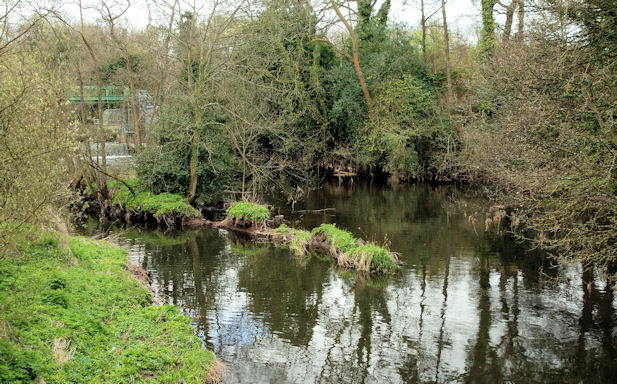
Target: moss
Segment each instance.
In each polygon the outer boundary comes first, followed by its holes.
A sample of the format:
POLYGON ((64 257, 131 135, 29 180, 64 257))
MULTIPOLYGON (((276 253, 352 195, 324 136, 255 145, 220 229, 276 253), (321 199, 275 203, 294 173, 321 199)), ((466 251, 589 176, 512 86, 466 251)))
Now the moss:
POLYGON ((72 256, 61 250, 56 236, 45 235, 38 240, 21 246, 19 257, 0 259, 0 372, 0 383, 29 382, 39 378, 48 383, 93 382, 99 383, 140 382, 204 382, 210 375, 209 371, 215 362, 214 354, 202 348, 202 341, 194 335, 189 319, 172 306, 150 307, 151 294, 130 276, 126 268, 126 254, 117 246, 74 236, 68 240, 72 256))
POLYGON ((270 213, 267 207, 244 201, 239 201, 234 203, 226 210, 227 216, 237 221, 242 221, 254 223, 262 223, 270 218, 270 213))
POLYGON ((126 211, 145 212, 152 213, 155 218, 159 218, 167 216, 200 217, 200 212, 190 205, 186 199, 180 195, 168 193, 155 194, 144 189, 140 182, 134 179, 126 181, 135 191, 134 196, 124 183, 113 181, 108 184, 109 189, 113 191, 112 196, 113 203, 122 206, 126 211))

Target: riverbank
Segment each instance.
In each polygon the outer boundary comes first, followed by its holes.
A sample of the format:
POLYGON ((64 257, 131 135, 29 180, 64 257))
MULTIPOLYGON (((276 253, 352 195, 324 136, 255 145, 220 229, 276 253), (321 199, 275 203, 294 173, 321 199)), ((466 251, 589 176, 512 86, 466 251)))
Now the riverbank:
POLYGON ((129 223, 141 223, 168 228, 181 227, 184 221, 202 217, 201 213, 179 194, 167 193, 154 194, 143 187, 138 179, 128 179, 122 182, 116 181, 109 181, 104 191, 99 190, 95 187, 86 187, 74 202, 74 208, 88 214, 96 216, 104 216, 111 220, 129 223))
POLYGON ((6 383, 35 381, 42 383, 93 382, 183 382, 198 383, 219 381, 219 365, 213 353, 203 348, 201 340, 195 335, 189 319, 171 305, 151 306, 152 295, 146 287, 131 275, 125 252, 120 248, 109 243, 78 237, 63 238, 53 234, 46 234, 32 242, 22 242, 18 255, 0 260, 0 382, 6 383))

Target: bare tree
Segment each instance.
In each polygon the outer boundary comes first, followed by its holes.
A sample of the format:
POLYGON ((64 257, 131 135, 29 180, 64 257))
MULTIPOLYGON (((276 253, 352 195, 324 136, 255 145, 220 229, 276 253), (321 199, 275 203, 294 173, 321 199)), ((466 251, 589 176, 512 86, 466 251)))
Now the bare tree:
POLYGON ((443 20, 443 24, 445 47, 446 68, 447 82, 448 102, 452 102, 453 98, 452 81, 451 76, 450 53, 449 37, 448 32, 445 3, 445 0, 441 0, 441 7, 443 20))

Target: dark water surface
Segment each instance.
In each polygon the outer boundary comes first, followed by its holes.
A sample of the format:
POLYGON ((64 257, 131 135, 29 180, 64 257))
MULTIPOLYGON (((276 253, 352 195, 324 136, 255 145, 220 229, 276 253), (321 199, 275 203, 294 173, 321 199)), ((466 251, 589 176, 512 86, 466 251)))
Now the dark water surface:
POLYGON ((529 252, 506 237, 484 230, 484 215, 469 220, 475 203, 487 204, 456 188, 420 186, 380 187, 363 184, 347 185, 329 184, 319 191, 310 193, 305 202, 296 204, 296 209, 337 208, 333 216, 309 214, 295 217, 297 227, 311 227, 327 220, 362 237, 387 242, 406 264, 401 272, 388 279, 369 279, 336 271, 326 260, 294 258, 285 248, 243 240, 219 230, 207 229, 173 236, 136 229, 122 231, 118 239, 130 252, 130 258, 153 273, 154 287, 191 318, 198 334, 228 368, 228 382, 259 383, 410 383, 455 382, 488 383, 509 382, 520 383, 605 383, 617 381, 617 335, 614 292, 604 281, 574 265, 561 270, 560 280, 538 253, 529 252))

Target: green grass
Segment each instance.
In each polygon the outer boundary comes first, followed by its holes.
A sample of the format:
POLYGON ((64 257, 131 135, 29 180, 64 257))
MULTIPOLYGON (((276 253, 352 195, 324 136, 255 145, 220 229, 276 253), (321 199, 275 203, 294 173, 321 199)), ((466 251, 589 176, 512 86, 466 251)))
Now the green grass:
POLYGON ((244 201, 239 201, 234 203, 226 210, 227 216, 237 221, 241 220, 246 222, 250 222, 259 224, 264 222, 270 218, 270 213, 267 207, 244 201))
POLYGON ((400 268, 396 255, 385 248, 371 243, 366 243, 356 238, 348 231, 337 228, 335 224, 323 224, 311 230, 312 236, 321 234, 325 236, 325 241, 332 245, 338 254, 337 262, 340 266, 349 267, 368 272, 381 273, 388 273, 400 268))
POLYGON ((350 232, 337 228, 335 224, 322 224, 318 227, 314 228, 311 232, 314 234, 324 234, 326 237, 328 242, 336 248, 343 252, 348 253, 350 252, 358 246, 359 242, 350 232))
POLYGON ((275 233, 280 234, 285 236, 289 236, 291 240, 289 243, 289 248, 295 255, 300 256, 304 256, 309 254, 309 246, 311 239, 312 235, 309 231, 291 228, 283 223, 277 228, 272 231, 275 233))
POLYGON ((276 233, 284 235, 290 235, 293 231, 293 229, 289 228, 286 224, 282 223, 284 224, 280 224, 279 227, 273 230, 276 233))
POLYGON ((363 259, 370 260, 370 270, 379 273, 386 273, 399 268, 391 252, 384 248, 373 244, 364 244, 354 248, 351 252, 351 257, 357 260, 361 260, 363 259))
POLYGON ((182 196, 177 194, 167 193, 155 194, 144 189, 140 182, 132 178, 126 182, 136 191, 134 196, 124 184, 114 181, 108 183, 108 187, 112 192, 112 202, 121 206, 127 211, 144 212, 149 212, 153 214, 155 218, 160 218, 166 216, 176 216, 197 217, 201 216, 200 212, 189 204, 187 200, 182 196))
POLYGON ((201 383, 208 378, 215 359, 213 354, 203 348, 201 340, 194 335, 189 319, 172 306, 150 306, 151 294, 134 280, 126 269, 126 255, 120 248, 110 244, 77 237, 68 238, 68 242, 72 255, 68 255, 55 235, 43 235, 39 240, 21 246, 18 257, 0 259, 0 383, 19 383, 42 379, 47 383, 171 383, 184 382, 201 383))
POLYGON ((312 235, 309 231, 302 230, 296 229, 292 229, 293 233, 294 233, 294 237, 289 245, 292 252, 293 252, 297 255, 308 254, 308 250, 312 235))

